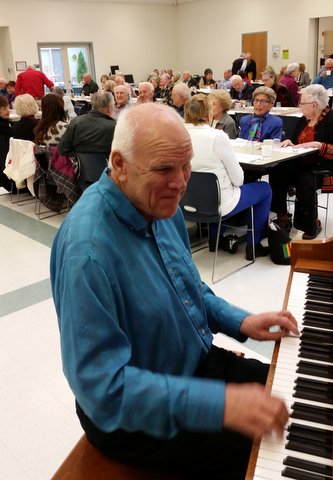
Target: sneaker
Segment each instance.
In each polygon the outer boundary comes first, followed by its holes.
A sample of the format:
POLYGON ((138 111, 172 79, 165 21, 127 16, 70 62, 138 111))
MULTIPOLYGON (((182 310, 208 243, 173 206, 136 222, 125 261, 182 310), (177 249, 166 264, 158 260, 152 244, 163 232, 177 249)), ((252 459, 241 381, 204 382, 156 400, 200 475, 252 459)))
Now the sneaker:
MULTIPOLYGON (((262 257, 267 256, 271 253, 270 252, 268 245, 267 247, 262 246, 261 243, 255 245, 255 257, 262 257)), ((252 244, 247 244, 246 247, 246 260, 252 261, 254 259, 253 257, 253 253, 252 244)))
POLYGON ((312 240, 316 238, 320 233, 322 230, 321 222, 318 218, 316 221, 316 229, 314 233, 312 234, 306 232, 302 235, 302 239, 305 240, 312 240))

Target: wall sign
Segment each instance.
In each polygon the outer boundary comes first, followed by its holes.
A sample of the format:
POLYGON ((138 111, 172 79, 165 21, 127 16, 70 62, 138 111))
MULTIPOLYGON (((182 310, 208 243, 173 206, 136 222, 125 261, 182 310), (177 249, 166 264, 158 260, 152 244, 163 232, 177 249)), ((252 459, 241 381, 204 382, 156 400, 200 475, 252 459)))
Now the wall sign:
POLYGON ((16 70, 19 71, 25 71, 27 69, 27 65, 26 61, 17 61, 15 62, 16 70))

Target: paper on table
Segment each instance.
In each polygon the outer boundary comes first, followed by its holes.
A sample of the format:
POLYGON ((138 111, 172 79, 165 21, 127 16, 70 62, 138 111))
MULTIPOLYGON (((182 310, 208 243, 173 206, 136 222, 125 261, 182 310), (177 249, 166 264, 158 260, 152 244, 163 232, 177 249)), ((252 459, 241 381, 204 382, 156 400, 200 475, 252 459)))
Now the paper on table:
MULTIPOLYGON (((310 148, 306 148, 300 147, 296 148, 293 146, 289 146, 281 148, 280 152, 283 153, 291 153, 308 151, 309 149, 310 148)), ((310 149, 313 150, 313 148, 310 149)))
POLYGON ((237 153, 239 152, 235 153, 236 157, 240 164, 241 163, 251 163, 257 160, 261 160, 263 158, 259 155, 250 154, 244 153, 237 153))

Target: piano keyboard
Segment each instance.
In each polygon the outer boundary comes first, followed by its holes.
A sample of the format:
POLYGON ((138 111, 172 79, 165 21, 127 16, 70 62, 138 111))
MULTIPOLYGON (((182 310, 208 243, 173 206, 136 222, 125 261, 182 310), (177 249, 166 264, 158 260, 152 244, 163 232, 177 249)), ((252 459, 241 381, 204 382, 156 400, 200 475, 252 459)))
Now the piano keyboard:
POLYGON ((320 277, 303 273, 294 272, 289 297, 287 309, 291 311, 297 320, 301 334, 300 338, 286 337, 281 340, 278 358, 271 392, 285 400, 290 412, 290 418, 285 430, 283 439, 278 439, 271 436, 264 436, 261 442, 253 479, 265 479, 270 480, 286 478, 305 480, 325 480, 332 479, 333 463, 332 445, 333 441, 333 277, 320 277))

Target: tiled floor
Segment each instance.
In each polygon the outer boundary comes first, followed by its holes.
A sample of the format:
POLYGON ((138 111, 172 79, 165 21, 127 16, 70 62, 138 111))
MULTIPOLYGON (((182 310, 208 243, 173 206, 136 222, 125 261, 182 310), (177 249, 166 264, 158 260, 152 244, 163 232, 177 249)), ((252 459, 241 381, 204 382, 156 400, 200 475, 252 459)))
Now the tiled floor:
MULTIPOLYGON (((0 310, 0 376, 1 380, 0 399, 0 480, 48 480, 83 433, 75 414, 73 397, 62 374, 57 323, 50 292, 49 277, 49 262, 50 246, 54 235, 64 216, 57 216, 41 221, 36 218, 33 205, 21 206, 11 205, 9 195, 2 195, 0 199, 0 241, 1 245, 0 310)), ((244 308, 254 312, 279 309, 282 304, 289 271, 289 267, 274 265, 269 258, 259 258, 255 263, 212 286, 215 293, 244 308)), ((222 335, 217 335, 215 341, 219 344, 238 350, 242 349, 249 355, 270 359, 272 344, 247 341, 245 345, 236 344, 222 335)), ((194 259, 205 281, 210 282, 213 254, 205 250, 194 255, 194 259)), ((225 273, 229 267, 233 268, 237 262, 245 262, 241 246, 236 255, 221 253, 217 273, 225 273)), ((333 234, 333 209, 332 205, 329 234, 333 234)), ((301 232, 293 232, 295 238, 299 238, 301 232)))

